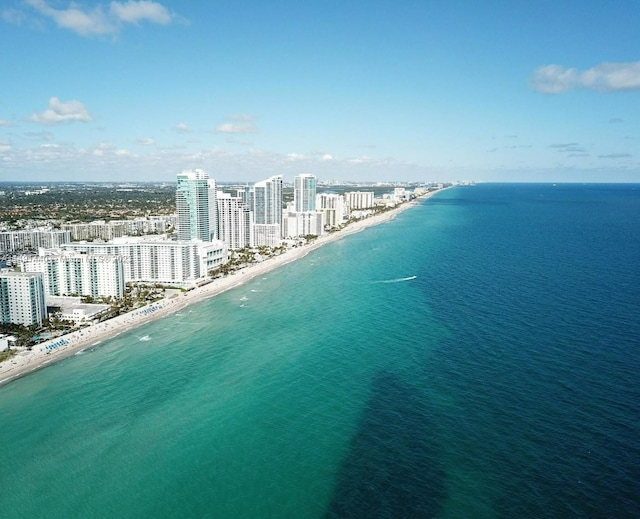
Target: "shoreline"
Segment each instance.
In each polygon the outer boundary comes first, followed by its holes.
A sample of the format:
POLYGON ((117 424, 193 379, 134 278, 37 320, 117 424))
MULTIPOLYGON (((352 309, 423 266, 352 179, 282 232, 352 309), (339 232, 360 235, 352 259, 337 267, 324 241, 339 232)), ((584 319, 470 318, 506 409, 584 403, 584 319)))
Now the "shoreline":
POLYGON ((20 352, 0 364, 0 387, 17 379, 69 357, 88 347, 97 345, 123 332, 127 332, 147 323, 183 309, 190 305, 216 296, 276 269, 286 264, 300 259, 326 244, 359 232, 365 229, 391 220, 404 211, 431 197, 444 189, 427 193, 419 197, 414 201, 406 202, 386 212, 357 221, 340 230, 320 236, 308 245, 290 249, 279 255, 241 269, 225 277, 219 278, 185 293, 158 301, 108 320, 55 338, 36 345, 29 351, 20 352))

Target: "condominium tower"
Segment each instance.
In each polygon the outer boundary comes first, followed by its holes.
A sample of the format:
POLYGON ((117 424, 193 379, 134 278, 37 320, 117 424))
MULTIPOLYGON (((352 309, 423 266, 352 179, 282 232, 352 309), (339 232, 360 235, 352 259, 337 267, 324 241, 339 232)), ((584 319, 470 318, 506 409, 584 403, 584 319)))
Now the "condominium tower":
POLYGON ((237 249, 245 247, 250 244, 250 213, 242 198, 238 196, 233 196, 229 193, 219 191, 216 196, 217 202, 217 233, 220 240, 227 244, 229 249, 237 249))
POLYGON ((36 325, 42 325, 43 321, 47 316, 44 294, 43 278, 41 273, 32 273, 0 271, 0 323, 5 324, 9 323, 27 326, 36 325))
POLYGON ((39 256, 23 258, 20 263, 23 272, 42 272, 45 292, 47 296, 69 296, 75 294, 80 296, 123 298, 125 290, 125 271, 124 258, 118 255, 100 254, 90 254, 56 249, 42 250, 39 256))
POLYGON ((178 239, 186 241, 195 239, 207 242, 211 240, 209 217, 209 178, 207 173, 199 169, 194 170, 185 170, 177 176, 177 182, 176 201, 178 217, 178 239))
POLYGON ((253 191, 251 199, 251 207, 253 215, 253 220, 251 226, 251 246, 275 246, 279 245, 282 237, 282 176, 273 176, 266 180, 255 183, 253 187, 253 191))
POLYGON ((316 176, 312 174, 302 174, 294 177, 294 204, 295 212, 300 212, 315 211, 316 193, 316 176))

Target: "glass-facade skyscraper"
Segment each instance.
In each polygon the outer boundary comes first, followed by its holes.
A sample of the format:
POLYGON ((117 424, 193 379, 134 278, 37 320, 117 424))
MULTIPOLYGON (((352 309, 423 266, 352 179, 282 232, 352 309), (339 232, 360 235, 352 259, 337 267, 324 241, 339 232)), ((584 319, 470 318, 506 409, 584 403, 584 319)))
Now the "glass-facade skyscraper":
POLYGON ((197 239, 207 242, 211 240, 209 217, 209 178, 207 173, 199 169, 194 170, 185 170, 177 176, 176 202, 178 218, 178 239, 187 241, 197 239))
POLYGON ((259 224, 276 224, 281 225, 282 219, 282 176, 273 176, 266 180, 255 183, 253 187, 253 202, 252 207, 254 214, 254 223, 259 224))
POLYGON ((315 211, 316 191, 316 176, 312 174, 302 174, 294 177, 294 202, 295 212, 302 212, 315 211))

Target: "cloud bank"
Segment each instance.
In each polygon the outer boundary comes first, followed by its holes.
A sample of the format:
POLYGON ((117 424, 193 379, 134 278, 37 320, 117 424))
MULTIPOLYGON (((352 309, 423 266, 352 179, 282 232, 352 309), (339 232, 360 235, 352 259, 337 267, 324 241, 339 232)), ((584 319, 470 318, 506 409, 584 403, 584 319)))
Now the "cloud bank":
POLYGON ((530 82, 531 87, 538 92, 546 94, 560 94, 572 90, 581 89, 605 92, 640 90, 640 61, 635 62, 605 62, 585 70, 581 70, 574 68, 567 68, 560 65, 545 65, 535 70, 530 82))

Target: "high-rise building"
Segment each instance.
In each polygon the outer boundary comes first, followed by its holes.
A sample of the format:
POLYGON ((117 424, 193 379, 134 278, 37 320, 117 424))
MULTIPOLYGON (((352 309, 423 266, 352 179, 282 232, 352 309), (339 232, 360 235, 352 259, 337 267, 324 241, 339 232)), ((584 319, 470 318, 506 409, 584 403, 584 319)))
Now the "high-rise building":
POLYGON ((281 225, 282 217, 282 176, 273 176, 266 180, 255 183, 253 187, 253 195, 252 199, 253 205, 252 209, 254 214, 254 223, 259 224, 276 224, 281 225))
POLYGON ((181 284, 192 284, 206 277, 209 271, 218 267, 227 261, 227 245, 218 240, 211 242, 157 240, 151 241, 140 238, 122 238, 108 243, 77 243, 65 244, 62 248, 86 254, 99 254, 118 255, 123 257, 125 281, 170 283, 181 284))
POLYGON ((41 273, 7 272, 0 272, 0 323, 7 324, 21 324, 25 326, 41 325, 47 316, 42 275, 41 273))
POLYGON ((374 192, 355 191, 353 192, 347 192, 344 194, 345 200, 346 205, 349 211, 353 210, 362 209, 368 209, 374 207, 374 192))
POLYGON ((282 235, 282 176, 273 176, 266 180, 258 182, 253 186, 253 192, 251 198, 253 218, 251 225, 251 246, 275 246, 280 243, 282 235))
POLYGON ((249 213, 241 197, 233 196, 229 193, 220 192, 216 194, 217 202, 217 217, 218 227, 217 232, 220 240, 226 243, 229 249, 238 249, 249 245, 250 241, 249 226, 249 213))
POLYGON ((302 211, 300 212, 291 212, 287 213, 283 221, 283 234, 285 237, 294 238, 302 236, 311 235, 319 236, 323 234, 324 220, 324 216, 322 212, 318 211, 302 211))
POLYGON ((177 182, 176 201, 178 217, 178 240, 200 240, 207 242, 211 240, 209 217, 209 193, 208 174, 201 169, 185 170, 177 176, 177 182))
POLYGON ((343 195, 331 193, 322 193, 316 195, 316 204, 317 210, 323 212, 325 225, 330 228, 335 228, 340 227, 343 223, 345 215, 345 205, 343 195))
POLYGON ((294 177, 294 204, 295 212, 300 212, 315 211, 316 193, 316 176, 312 174, 302 174, 294 177))
POLYGON ((42 249, 40 256, 24 258, 20 263, 23 272, 39 272, 43 274, 43 282, 46 296, 69 296, 75 294, 80 296, 123 298, 125 289, 125 277, 124 258, 118 255, 98 254, 85 254, 57 249, 47 250, 42 249))
POLYGON ((218 239, 218 235, 217 196, 217 187, 215 179, 208 179, 208 197, 209 219, 209 234, 210 236, 209 241, 213 241, 218 239))

